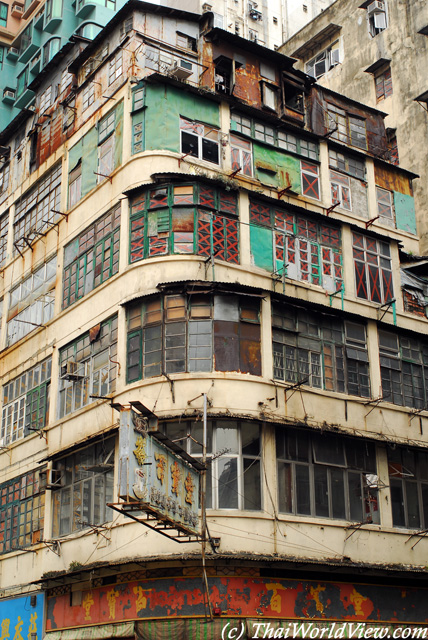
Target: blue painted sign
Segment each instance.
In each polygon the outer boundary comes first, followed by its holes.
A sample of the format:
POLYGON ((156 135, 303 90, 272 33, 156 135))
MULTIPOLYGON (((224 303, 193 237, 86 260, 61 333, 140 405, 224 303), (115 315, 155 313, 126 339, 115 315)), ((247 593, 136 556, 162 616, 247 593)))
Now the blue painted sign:
POLYGON ((41 640, 43 635, 44 594, 39 592, 36 594, 32 594, 22 597, 0 600, 0 640, 4 639, 23 640, 41 640))

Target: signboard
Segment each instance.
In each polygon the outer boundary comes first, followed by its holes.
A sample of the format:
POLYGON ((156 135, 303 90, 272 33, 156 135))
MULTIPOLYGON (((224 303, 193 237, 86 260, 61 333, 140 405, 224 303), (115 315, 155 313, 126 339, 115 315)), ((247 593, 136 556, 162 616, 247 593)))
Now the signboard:
POLYGON ((120 460, 119 475, 119 496, 127 502, 136 501, 143 510, 156 515, 183 530, 195 535, 199 534, 199 519, 198 515, 199 495, 199 473, 188 463, 139 426, 138 416, 131 410, 123 410, 121 414, 119 437, 120 460))
POLYGON ((38 593, 16 598, 0 600, 0 638, 28 638, 32 640, 41 640, 43 635, 44 593, 38 593))

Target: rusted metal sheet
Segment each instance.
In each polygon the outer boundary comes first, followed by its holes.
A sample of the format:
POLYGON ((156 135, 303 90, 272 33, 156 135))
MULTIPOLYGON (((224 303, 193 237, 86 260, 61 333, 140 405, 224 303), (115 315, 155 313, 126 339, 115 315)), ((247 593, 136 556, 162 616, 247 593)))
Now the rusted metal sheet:
POLYGON ((395 191, 407 195, 412 196, 413 192, 411 180, 405 175, 392 167, 382 166, 375 163, 374 170, 375 168, 375 181, 378 186, 391 191, 395 191))
MULTIPOLYGON (((210 577, 208 584, 211 603, 222 611, 222 616, 237 616, 245 618, 330 621, 367 621, 428 623, 427 605, 428 589, 354 583, 235 577, 210 577)), ((71 606, 69 594, 48 598, 46 631, 131 620, 205 616, 204 590, 200 576, 197 577, 149 579, 91 589, 82 591, 81 605, 71 606)))

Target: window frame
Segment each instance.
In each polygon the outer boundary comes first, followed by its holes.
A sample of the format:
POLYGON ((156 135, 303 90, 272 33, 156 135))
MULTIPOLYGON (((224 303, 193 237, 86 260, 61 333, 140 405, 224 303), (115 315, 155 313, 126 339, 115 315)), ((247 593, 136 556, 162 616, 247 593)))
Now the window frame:
POLYGON ((190 120, 180 116, 180 152, 185 155, 191 156, 200 160, 221 166, 220 145, 218 137, 220 131, 218 127, 190 120), (208 146, 216 150, 217 160, 210 159, 208 151, 208 146), (214 132, 217 132, 217 139, 210 138, 206 137, 214 132), (195 153, 194 146, 189 137, 195 138, 197 149, 195 153))
POLYGON ((352 211, 352 195, 349 177, 330 169, 331 200, 333 205, 337 205, 348 211, 352 211))
POLYGON ((0 27, 2 27, 7 28, 7 24, 8 14, 9 5, 3 2, 0 2, 0 27))
POLYGON ((317 54, 305 64, 305 72, 310 76, 317 80, 333 68, 341 63, 340 55, 339 40, 337 40, 317 54), (323 62, 323 70, 320 68, 318 73, 315 68, 323 62))
POLYGON ((367 150, 367 142, 366 119, 351 113, 333 103, 327 102, 326 118, 327 120, 326 127, 331 139, 337 140, 346 144, 363 150, 367 150))
POLYGON ((94 82, 90 81, 83 89, 82 100, 82 113, 86 110, 94 103, 95 99, 95 86, 94 82))
POLYGON ((426 473, 427 463, 427 455, 426 450, 405 449, 394 445, 393 449, 389 444, 387 450, 390 488, 391 494, 391 507, 393 523, 393 527, 420 530, 425 530, 428 525, 428 478, 426 473))
POLYGON ((394 299, 393 274, 390 243, 382 241, 362 233, 353 232, 353 245, 354 277, 356 297, 380 304, 388 302, 394 299))
POLYGON ((253 177, 253 151, 251 142, 230 133, 231 161, 232 171, 236 171, 242 175, 249 177, 253 177))

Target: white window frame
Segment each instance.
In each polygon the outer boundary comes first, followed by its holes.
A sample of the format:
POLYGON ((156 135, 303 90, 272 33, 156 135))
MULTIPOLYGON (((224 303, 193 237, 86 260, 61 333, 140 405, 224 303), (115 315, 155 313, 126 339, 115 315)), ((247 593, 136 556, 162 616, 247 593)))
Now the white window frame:
POLYGON ((240 168, 238 172, 249 177, 253 177, 253 164, 252 143, 232 134, 230 135, 231 155, 232 169, 234 172, 237 168, 236 163, 240 168))
POLYGON ((277 111, 278 97, 278 87, 274 86, 267 82, 263 81, 261 82, 262 94, 262 102, 264 107, 269 109, 273 111, 277 111))
POLYGON ((40 98, 39 113, 40 115, 44 113, 51 105, 52 91, 52 85, 49 85, 46 90, 42 93, 40 98))
POLYGON ((73 207, 81 198, 81 189, 82 177, 81 173, 82 167, 80 162, 79 165, 72 170, 69 175, 69 208, 73 207))
POLYGON ((339 40, 337 40, 324 50, 320 52, 305 64, 305 70, 307 74, 317 79, 321 77, 334 67, 341 63, 341 60, 339 44, 339 40))
POLYGON ((112 173, 114 166, 114 136, 110 135, 107 139, 102 142, 98 147, 98 170, 97 183, 101 182, 104 178, 108 176, 112 173))
POLYGON ((349 177, 334 171, 330 170, 331 195, 332 199, 332 204, 338 204, 342 208, 349 211, 352 211, 351 191, 349 177))
POLYGON ((216 127, 193 121, 180 117, 180 145, 181 153, 189 155, 213 164, 219 165, 221 164, 220 153, 220 145, 218 139, 219 129, 216 127), (217 162, 211 159, 204 157, 204 142, 207 141, 217 148, 218 161, 217 162), (184 150, 183 139, 183 133, 194 137, 196 145, 195 153, 189 153, 184 150))
POLYGON ((94 103, 95 99, 95 86, 93 82, 91 82, 84 88, 83 92, 82 101, 82 112, 86 110, 90 105, 94 103))
POLYGON ((376 186, 376 198, 378 210, 378 214, 381 220, 390 222, 394 222, 394 214, 392 193, 389 191, 380 187, 376 186))
POLYGON ((109 75, 108 84, 110 85, 118 78, 122 75, 123 69, 123 52, 121 48, 109 62, 109 75))

